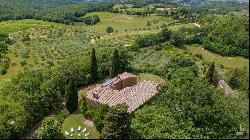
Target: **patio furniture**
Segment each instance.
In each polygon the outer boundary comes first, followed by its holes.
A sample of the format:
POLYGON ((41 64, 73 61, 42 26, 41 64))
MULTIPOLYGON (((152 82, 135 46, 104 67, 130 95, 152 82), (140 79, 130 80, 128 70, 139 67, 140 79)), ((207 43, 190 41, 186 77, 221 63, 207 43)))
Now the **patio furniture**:
POLYGON ((78 131, 81 131, 81 126, 79 126, 78 129, 78 131))
POLYGON ((90 134, 88 133, 86 133, 85 136, 86 137, 90 134))
POLYGON ((65 130, 65 135, 69 136, 68 135, 70 134, 66 131, 65 130))
POLYGON ((74 131, 73 126, 71 129, 72 134, 74 131))

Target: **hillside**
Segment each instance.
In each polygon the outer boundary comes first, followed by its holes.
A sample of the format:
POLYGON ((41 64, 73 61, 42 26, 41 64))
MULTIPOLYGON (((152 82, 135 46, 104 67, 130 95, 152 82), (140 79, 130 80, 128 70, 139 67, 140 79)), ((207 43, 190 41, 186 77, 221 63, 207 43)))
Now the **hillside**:
POLYGON ((0 138, 9 139, 93 139, 235 139, 245 139, 249 134, 249 30, 249 23, 248 4, 243 3, 222 1, 206 2, 202 0, 168 1, 163 0, 155 1, 148 0, 124 1, 109 0, 111 1, 61 0, 0 0, 0 122, 0 138))

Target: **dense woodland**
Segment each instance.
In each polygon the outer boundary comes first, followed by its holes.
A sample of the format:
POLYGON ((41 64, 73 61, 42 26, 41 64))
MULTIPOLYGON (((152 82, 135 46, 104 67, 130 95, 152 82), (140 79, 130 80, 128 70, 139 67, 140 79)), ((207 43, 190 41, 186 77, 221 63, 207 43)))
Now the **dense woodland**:
POLYGON ((96 131, 100 134, 100 138, 107 139, 111 138, 158 139, 168 138, 172 139, 185 138, 189 139, 202 138, 208 139, 223 138, 245 138, 249 133, 249 100, 249 68, 230 67, 219 64, 215 61, 207 61, 201 53, 192 54, 188 50, 189 45, 197 45, 220 56, 237 57, 248 59, 249 55, 249 14, 232 14, 249 8, 248 3, 224 2, 213 2, 191 7, 163 1, 129 1, 95 3, 69 0, 0 0, 0 21, 4 23, 9 20, 15 20, 29 19, 49 21, 52 25, 30 28, 16 32, 8 33, 0 31, 0 68, 1 76, 8 74, 10 67, 18 65, 13 61, 20 57, 19 65, 23 71, 17 73, 10 79, 0 84, 0 138, 18 138, 26 134, 38 121, 43 120, 41 126, 36 133, 36 138, 47 139, 52 139, 61 133, 62 122, 68 116, 64 114, 46 117, 49 113, 63 110, 69 114, 73 114, 78 108, 83 117, 93 121, 96 131), (98 110, 90 107, 85 101, 83 96, 78 96, 77 89, 89 86, 98 82, 111 78, 125 71, 136 74, 143 73, 153 74, 166 81, 160 87, 158 96, 138 109, 131 116, 127 111, 127 105, 123 104, 112 107, 103 104, 98 110), (109 25, 105 25, 106 29, 104 34, 88 29, 103 22, 101 16, 96 13, 90 16, 87 14, 93 12, 104 12, 143 18, 153 16, 159 16, 163 18, 169 18, 171 22, 165 22, 158 27, 152 27, 156 20, 148 21, 145 29, 138 29, 133 31, 150 31, 147 33, 130 35, 131 30, 125 30, 125 35, 116 42, 114 38, 119 36, 121 31, 109 25), (218 82, 221 78, 225 80, 236 95, 229 96, 222 90, 218 88, 218 82), (155 12, 156 7, 149 9, 148 5, 153 5, 158 3, 170 8, 171 12, 162 11, 162 13, 155 12), (132 8, 112 8, 116 4, 132 4, 132 8), (190 23, 198 23, 200 27, 181 26, 176 29, 172 26, 186 25, 190 23), (142 12, 134 12, 133 8, 143 8, 142 12), (240 131, 240 127, 244 128, 242 135, 235 135, 240 131), (125 48, 124 40, 132 44, 125 48), (208 9, 218 9, 213 11, 208 9), (96 42, 92 44, 94 38, 96 42))
POLYGON ((84 19, 79 18, 83 16, 87 13, 95 11, 109 11, 112 9, 113 5, 109 3, 105 3, 97 4, 92 3, 76 4, 71 1, 64 0, 59 2, 56 0, 42 0, 44 1, 36 0, 27 0, 29 1, 24 0, 20 1, 18 0, 10 1, 2 0, 0 6, 0 21, 9 20, 31 19, 43 20, 56 22, 68 24, 72 22, 84 22, 84 19))

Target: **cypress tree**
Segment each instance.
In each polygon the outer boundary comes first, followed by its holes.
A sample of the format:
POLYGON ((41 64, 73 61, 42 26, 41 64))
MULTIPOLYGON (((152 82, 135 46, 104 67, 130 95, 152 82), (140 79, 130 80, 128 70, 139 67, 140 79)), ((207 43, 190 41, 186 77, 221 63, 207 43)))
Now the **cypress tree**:
POLYGON ((78 96, 76 87, 75 82, 72 78, 68 81, 68 82, 65 87, 65 99, 66 105, 65 103, 67 110, 71 113, 73 113, 76 109, 77 111, 78 103, 78 96))
POLYGON ((229 79, 229 83, 232 88, 239 88, 240 86, 240 73, 238 69, 239 68, 235 68, 233 72, 231 74, 229 79))
POLYGON ((113 55, 111 60, 111 64, 110 77, 113 77, 117 75, 118 73, 119 75, 120 69, 120 64, 119 57, 119 53, 117 49, 115 49, 115 52, 114 50, 113 55))
POLYGON ((217 70, 216 72, 216 68, 214 71, 212 84, 217 87, 219 80, 219 76, 217 70))
POLYGON ((215 74, 215 66, 214 61, 210 66, 207 72, 206 77, 206 78, 210 84, 216 84, 213 82, 215 82, 214 78, 215 74))
POLYGON ((95 82, 98 78, 97 72, 98 70, 97 62, 96 57, 96 53, 94 48, 92 49, 91 62, 91 72, 92 80, 95 82))

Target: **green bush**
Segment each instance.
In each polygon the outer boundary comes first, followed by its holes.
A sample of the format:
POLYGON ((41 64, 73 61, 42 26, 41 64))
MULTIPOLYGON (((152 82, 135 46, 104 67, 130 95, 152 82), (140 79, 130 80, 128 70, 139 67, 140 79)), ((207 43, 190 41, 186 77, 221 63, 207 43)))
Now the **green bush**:
POLYGON ((4 42, 6 41, 0 41, 0 53, 7 53, 8 49, 8 47, 6 43, 4 42))
POLYGON ((112 33, 114 31, 112 27, 111 26, 107 26, 106 29, 107 34, 108 33, 112 33))
POLYGON ((0 68, 0 72, 2 76, 3 75, 7 73, 7 69, 5 68, 0 68))
POLYGON ((56 137, 61 131, 61 124, 56 120, 54 116, 50 116, 52 117, 46 117, 43 121, 41 126, 38 130, 37 133, 37 137, 41 139, 52 139, 56 137))
POLYGON ((22 59, 20 62, 20 65, 23 66, 27 65, 28 63, 26 59, 22 59))
POLYGON ((202 59, 203 58, 201 53, 198 53, 194 55, 196 56, 196 57, 200 59, 202 59))
POLYGON ((79 107, 81 112, 85 117, 85 113, 88 111, 88 107, 86 102, 84 98, 85 97, 82 97, 79 102, 79 107))

